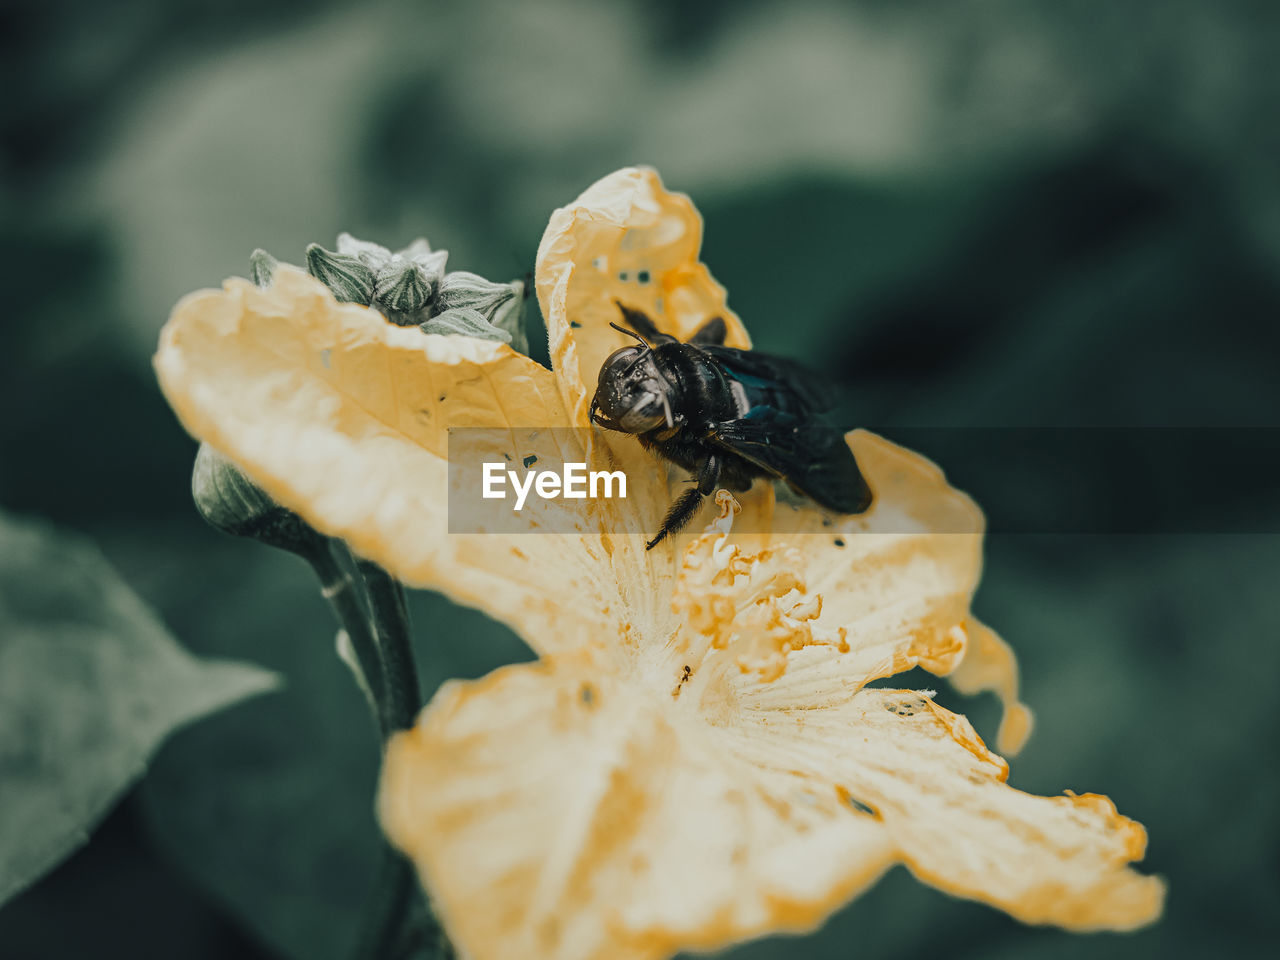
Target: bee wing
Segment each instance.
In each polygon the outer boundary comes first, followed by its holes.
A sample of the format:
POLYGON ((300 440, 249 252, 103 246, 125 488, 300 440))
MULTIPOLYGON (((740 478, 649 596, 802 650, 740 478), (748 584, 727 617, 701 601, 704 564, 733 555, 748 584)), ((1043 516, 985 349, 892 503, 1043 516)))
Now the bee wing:
POLYGON ((748 417, 720 423, 709 439, 716 446, 736 454, 785 481, 799 492, 828 509, 847 514, 861 513, 871 505, 872 494, 843 435, 828 425, 798 417, 789 413, 763 407, 753 409, 748 417))
POLYGON ((792 395, 801 409, 817 413, 832 409, 839 391, 835 384, 800 364, 781 357, 728 347, 699 344, 699 348, 721 364, 728 375, 750 387, 754 385, 775 391, 784 391, 792 395))

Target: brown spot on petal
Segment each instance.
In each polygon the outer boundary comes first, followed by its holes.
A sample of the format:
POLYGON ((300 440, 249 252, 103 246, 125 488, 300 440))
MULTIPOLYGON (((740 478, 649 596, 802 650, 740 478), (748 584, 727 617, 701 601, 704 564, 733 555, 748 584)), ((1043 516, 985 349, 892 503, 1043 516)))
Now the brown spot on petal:
POLYGON ((857 798, 842 786, 836 785, 837 796, 842 804, 861 814, 870 816, 877 820, 883 819, 877 809, 871 805, 857 798))

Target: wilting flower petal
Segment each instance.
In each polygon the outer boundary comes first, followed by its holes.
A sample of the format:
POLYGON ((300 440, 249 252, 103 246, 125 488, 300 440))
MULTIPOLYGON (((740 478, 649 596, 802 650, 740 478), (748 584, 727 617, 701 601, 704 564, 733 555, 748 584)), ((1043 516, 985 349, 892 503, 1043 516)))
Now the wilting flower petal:
MULTIPOLYGON (((443 585, 457 601, 484 607, 519 630, 541 651, 601 641, 617 623, 588 602, 563 611, 555 599, 569 588, 591 599, 609 575, 595 517, 569 512, 563 501, 539 501, 538 509, 565 511, 556 528, 592 530, 592 537, 571 534, 510 537, 447 534, 447 429, 451 426, 545 426, 566 420, 553 373, 500 343, 462 337, 434 336, 388 323, 374 310, 337 302, 324 286, 291 266, 280 265, 272 286, 264 291, 243 280, 229 280, 221 291, 199 291, 177 304, 154 361, 164 392, 186 428, 240 465, 278 503, 298 513, 321 532, 347 540, 358 553, 379 562, 413 585, 443 585)), ((547 459, 573 453, 545 451, 547 459)))
POLYGON ((693 700, 684 714, 666 709, 587 658, 558 658, 538 664, 508 667, 472 684, 447 684, 433 701, 414 733, 396 738, 388 755, 380 811, 391 840, 414 854, 449 928, 473 957, 663 957, 685 946, 713 947, 760 930, 805 927, 879 875, 893 861, 890 837, 874 818, 851 813, 832 790, 816 790, 802 778, 747 762, 727 752, 717 730, 698 718, 693 700))
POLYGON ((716 947, 764 930, 806 930, 897 861, 942 889, 991 902, 1028 921, 1086 929, 1121 929, 1146 922, 1160 910, 1163 885, 1124 866, 1142 854, 1145 833, 1100 797, 1037 798, 1004 786, 1007 764, 987 750, 967 722, 916 691, 867 688, 868 680, 918 664, 943 670, 956 661, 968 638, 912 605, 913 588, 946 575, 929 550, 929 533, 907 541, 874 532, 860 564, 873 581, 868 612, 790 651, 783 671, 755 671, 756 615, 769 600, 784 600, 793 622, 811 624, 802 591, 773 547, 750 555, 736 547, 724 522, 689 545, 673 605, 685 621, 668 643, 644 642, 629 671, 590 650, 503 669, 481 681, 444 687, 413 731, 394 740, 385 767, 380 816, 391 840, 414 856, 446 922, 476 957, 534 956, 550 958, 663 957, 684 947, 716 947))
POLYGON ((597 373, 608 354, 632 342, 609 325, 619 319, 617 300, 653 316, 662 330, 685 341, 709 319, 719 316, 727 323, 726 345, 748 349, 751 343, 738 317, 726 306, 724 290, 698 260, 702 230, 701 219, 687 196, 665 192, 654 170, 632 168, 617 172, 593 185, 572 204, 554 212, 537 253, 536 286, 547 324, 551 357, 576 426, 589 426, 588 408, 597 373))

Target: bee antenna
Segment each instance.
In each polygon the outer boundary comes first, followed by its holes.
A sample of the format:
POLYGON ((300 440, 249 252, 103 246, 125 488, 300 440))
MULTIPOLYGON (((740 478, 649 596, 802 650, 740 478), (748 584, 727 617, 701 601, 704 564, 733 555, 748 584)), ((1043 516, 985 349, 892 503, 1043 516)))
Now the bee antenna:
POLYGON ((637 340, 648 349, 652 351, 652 346, 641 335, 614 322, 610 322, 610 326, 620 332, 637 340))

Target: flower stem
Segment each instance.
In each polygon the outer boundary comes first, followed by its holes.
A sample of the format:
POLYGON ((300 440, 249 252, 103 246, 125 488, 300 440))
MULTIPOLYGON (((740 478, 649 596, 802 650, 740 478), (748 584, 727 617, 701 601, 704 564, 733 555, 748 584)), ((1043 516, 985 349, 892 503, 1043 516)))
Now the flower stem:
MULTIPOLYGON (((299 552, 313 566, 323 593, 352 645, 383 745, 394 732, 412 727, 421 701, 403 586, 378 565, 355 557, 341 541, 329 542, 318 536, 299 552)), ((411 862, 384 841, 382 861, 355 954, 359 960, 393 960, 425 945, 433 958, 453 958, 454 950, 427 904, 414 896, 416 880, 411 862)))
POLYGON ((358 960, 391 960, 408 954, 404 947, 415 902, 414 893, 416 882, 412 866, 406 858, 384 843, 383 859, 373 898, 365 917, 365 923, 355 955, 358 960))
MULTIPOLYGON (((395 732, 411 728, 422 704, 403 585, 374 562, 353 558, 363 583, 380 664, 379 716, 385 739, 395 732)), ((406 955, 418 946, 426 946, 432 960, 451 960, 457 955, 428 902, 413 895, 417 884, 412 865, 403 855, 386 844, 383 866, 358 956, 364 960, 389 960, 406 955)))
MULTIPOLYGON (((231 461, 206 444, 198 452, 192 476, 192 497, 201 516, 217 529, 291 552, 309 562, 340 626, 337 652, 351 669, 369 702, 383 751, 392 734, 412 727, 422 700, 413 653, 404 587, 377 564, 355 557, 345 543, 325 537, 296 514, 278 505, 231 461)), ((359 957, 369 960, 396 960, 423 945, 439 958, 453 958, 454 952, 427 901, 412 894, 416 883, 412 864, 383 839, 383 862, 359 944, 359 957)), ((272 263, 268 256, 262 264, 269 274, 272 263)))
POLYGON ((382 671, 384 718, 390 731, 412 728, 421 703, 421 696, 411 641, 407 609, 403 586, 378 565, 358 558, 356 564, 365 584, 373 621, 373 632, 377 642, 382 671))
POLYGON ((321 592, 329 603, 342 629, 349 639, 362 675, 381 740, 385 741, 391 730, 382 692, 385 685, 381 649, 368 616, 362 606, 358 583, 337 560, 329 543, 318 537, 315 545, 306 551, 304 556, 311 565, 321 585, 321 592))

